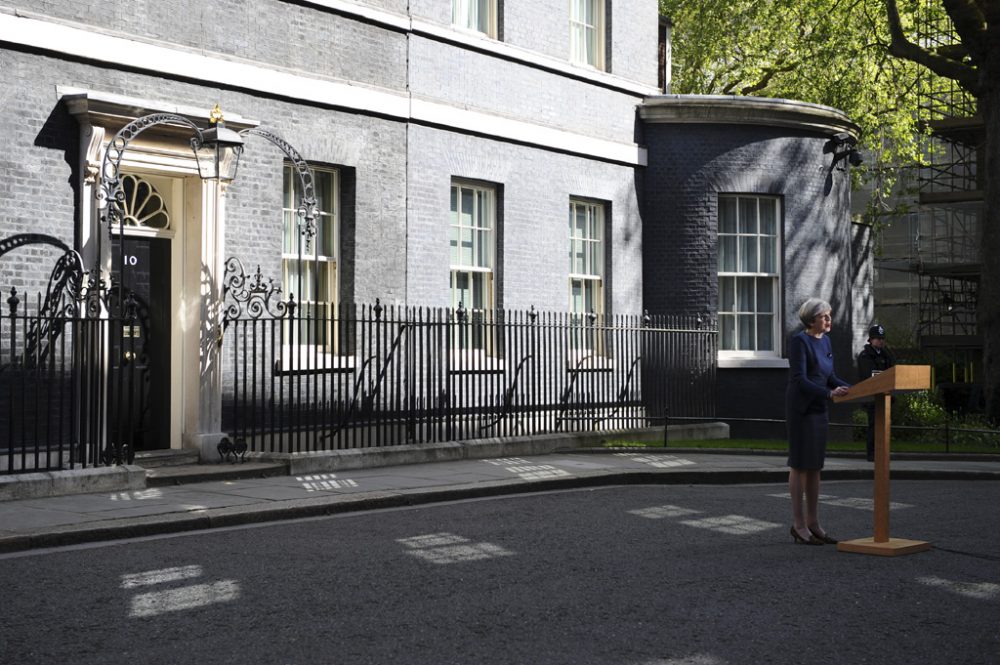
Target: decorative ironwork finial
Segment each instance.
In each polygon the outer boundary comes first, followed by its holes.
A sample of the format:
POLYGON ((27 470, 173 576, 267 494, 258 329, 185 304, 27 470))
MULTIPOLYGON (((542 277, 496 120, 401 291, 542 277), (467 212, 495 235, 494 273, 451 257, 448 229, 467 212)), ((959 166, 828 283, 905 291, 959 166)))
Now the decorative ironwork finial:
POLYGON ((376 320, 380 320, 383 311, 383 307, 380 302, 380 298, 376 298, 376 302, 373 309, 375 316, 376 320))
POLYGON ((536 322, 538 316, 538 312, 536 310, 534 305, 532 304, 528 313, 529 318, 532 323, 536 322))
POLYGON ((209 116, 209 122, 214 125, 220 122, 224 122, 224 115, 219 104, 216 103, 209 116))
POLYGON ((15 287, 11 287, 10 296, 7 300, 8 305, 12 316, 15 314, 18 307, 19 302, 19 298, 17 296, 17 291, 15 287))
MULTIPOLYGON (((226 302, 224 319, 227 326, 229 321, 248 316, 256 320, 266 315, 276 318, 283 318, 290 305, 280 300, 281 289, 274 280, 263 276, 259 264, 253 276, 248 276, 240 260, 234 256, 225 261, 225 272, 223 282, 223 297, 226 302)), ((293 303, 294 299, 290 296, 289 303, 293 303)))

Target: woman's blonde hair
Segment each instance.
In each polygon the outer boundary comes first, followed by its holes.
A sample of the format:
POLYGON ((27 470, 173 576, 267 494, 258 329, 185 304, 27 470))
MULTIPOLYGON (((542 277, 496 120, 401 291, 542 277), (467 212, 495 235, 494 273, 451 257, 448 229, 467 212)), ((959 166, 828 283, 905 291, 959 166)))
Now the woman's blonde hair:
POLYGON ((807 329, 819 315, 826 311, 833 311, 830 305, 827 301, 817 298, 810 298, 801 305, 798 313, 800 320, 807 329))

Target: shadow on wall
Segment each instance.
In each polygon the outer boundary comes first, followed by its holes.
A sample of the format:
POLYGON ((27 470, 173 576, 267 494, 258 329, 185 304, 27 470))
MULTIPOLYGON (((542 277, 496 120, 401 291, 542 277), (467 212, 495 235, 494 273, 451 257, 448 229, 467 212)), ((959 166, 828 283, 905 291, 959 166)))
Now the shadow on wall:
POLYGON ((34 140, 34 146, 62 152, 64 160, 69 168, 67 180, 73 195, 74 227, 79 233, 80 224, 79 193, 80 177, 80 156, 79 125, 63 104, 56 104, 46 119, 34 140))

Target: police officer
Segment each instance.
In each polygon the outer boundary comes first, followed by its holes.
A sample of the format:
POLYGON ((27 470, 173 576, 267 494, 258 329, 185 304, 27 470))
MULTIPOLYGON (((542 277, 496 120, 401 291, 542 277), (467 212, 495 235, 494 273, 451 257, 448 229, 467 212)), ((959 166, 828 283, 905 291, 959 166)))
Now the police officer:
MULTIPOLYGON (((883 326, 877 324, 870 327, 868 335, 868 342, 858 356, 858 362, 859 380, 864 380, 895 365, 895 360, 892 354, 885 345, 885 331, 883 326)), ((864 406, 867 417, 866 451, 868 461, 874 461, 875 409, 875 405, 871 403, 864 406)))

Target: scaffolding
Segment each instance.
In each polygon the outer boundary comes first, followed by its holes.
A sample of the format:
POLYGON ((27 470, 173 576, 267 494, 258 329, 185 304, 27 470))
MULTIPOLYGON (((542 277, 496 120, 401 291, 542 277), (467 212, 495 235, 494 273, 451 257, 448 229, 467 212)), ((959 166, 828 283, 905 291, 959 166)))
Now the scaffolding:
MULTIPOLYGON (((882 254, 877 263, 881 270, 904 272, 917 287, 904 294, 898 285, 908 280, 897 279, 892 303, 916 312, 913 328, 917 345, 924 348, 978 345, 975 313, 980 270, 979 241, 983 209, 983 196, 979 168, 983 133, 981 120, 977 115, 975 99, 950 79, 937 76, 924 69, 919 87, 921 122, 928 130, 924 151, 926 162, 916 172, 917 199, 912 213, 901 219, 893 235, 883 238, 882 254)), ((949 18, 940 8, 940 3, 927 0, 921 4, 917 24, 917 42, 928 48, 945 49, 956 46, 958 42, 949 18)))
MULTIPOLYGON (((983 126, 976 107, 976 100, 953 81, 924 70, 920 84, 920 121, 927 130, 924 152, 926 162, 913 173, 917 194, 910 213, 895 221, 892 229, 883 234, 881 255, 875 264, 886 285, 875 297, 880 317, 900 315, 913 333, 915 347, 934 359, 936 382, 974 383, 981 349, 976 316, 977 295, 981 268, 979 247, 980 229, 983 218, 983 189, 979 166, 982 162, 983 126), (881 298, 886 307, 878 307, 881 298)), ((916 41, 925 48, 948 49, 959 45, 953 26, 938 1, 923 0, 918 13, 916 41)))

